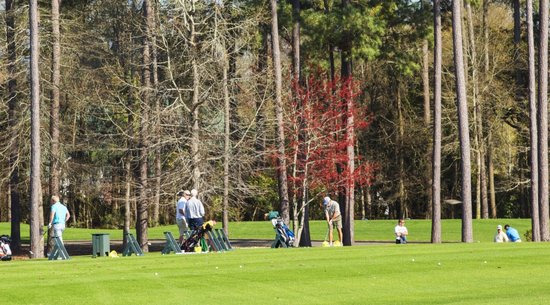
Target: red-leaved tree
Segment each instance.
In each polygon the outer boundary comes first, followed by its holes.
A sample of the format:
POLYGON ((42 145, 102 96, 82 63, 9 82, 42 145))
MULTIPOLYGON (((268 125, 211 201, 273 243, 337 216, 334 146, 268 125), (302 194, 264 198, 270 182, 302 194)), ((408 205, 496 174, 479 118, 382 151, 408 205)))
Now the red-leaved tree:
MULTIPOLYGON (((309 241, 309 233, 307 229, 308 205, 312 202, 327 194, 335 194, 347 189, 356 184, 363 185, 369 184, 372 167, 366 160, 355 160, 356 168, 348 166, 348 158, 347 149, 350 143, 355 146, 355 137, 348 133, 364 130, 369 124, 368 114, 363 98, 361 84, 350 78, 345 80, 337 79, 331 81, 320 71, 309 76, 303 84, 294 83, 293 89, 295 98, 292 102, 287 128, 287 163, 289 167, 289 190, 293 212, 293 226, 299 243, 305 225, 305 233, 304 240, 309 241), (351 114, 354 118, 353 126, 349 126, 348 119, 351 114)), ((350 213, 354 211, 352 206, 350 213)))

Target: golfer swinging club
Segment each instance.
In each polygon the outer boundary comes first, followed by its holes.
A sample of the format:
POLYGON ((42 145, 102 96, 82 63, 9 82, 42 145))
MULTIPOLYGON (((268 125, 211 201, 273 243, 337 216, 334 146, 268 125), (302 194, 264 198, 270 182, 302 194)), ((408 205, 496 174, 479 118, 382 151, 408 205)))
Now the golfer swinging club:
POLYGON ((326 220, 328 225, 329 235, 329 246, 333 246, 333 227, 337 228, 338 232, 338 245, 341 245, 342 237, 342 220, 339 206, 338 202, 331 200, 328 196, 323 199, 323 204, 326 220))

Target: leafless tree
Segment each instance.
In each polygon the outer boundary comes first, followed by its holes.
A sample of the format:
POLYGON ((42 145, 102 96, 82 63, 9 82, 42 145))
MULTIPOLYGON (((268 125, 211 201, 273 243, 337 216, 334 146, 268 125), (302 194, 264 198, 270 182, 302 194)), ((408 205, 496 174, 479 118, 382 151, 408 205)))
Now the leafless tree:
POLYGON ((281 215, 286 224, 288 223, 290 218, 289 213, 289 201, 287 179, 287 166, 285 156, 285 142, 284 119, 284 107, 282 93, 282 77, 281 56, 280 52, 277 5, 277 0, 270 0, 272 21, 271 22, 272 50, 273 64, 275 80, 275 103, 277 126, 277 153, 278 155, 277 166, 279 189, 279 197, 281 215))
POLYGON ((5 4, 6 14, 6 33, 8 60, 8 80, 7 84, 8 94, 8 122, 10 138, 9 159, 9 184, 11 216, 11 246, 14 252, 20 251, 21 241, 20 223, 21 221, 21 208, 19 186, 19 151, 17 126, 17 122, 19 117, 17 93, 17 56, 15 36, 16 27, 15 18, 16 14, 13 0, 6 0, 5 4))

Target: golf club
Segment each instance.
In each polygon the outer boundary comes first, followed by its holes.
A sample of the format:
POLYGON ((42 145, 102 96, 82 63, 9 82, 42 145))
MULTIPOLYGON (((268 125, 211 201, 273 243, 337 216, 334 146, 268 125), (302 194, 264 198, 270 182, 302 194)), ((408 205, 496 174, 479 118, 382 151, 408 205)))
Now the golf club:
POLYGON ((328 227, 327 230, 324 240, 322 244, 323 247, 327 247, 329 246, 329 242, 327 240, 329 233, 330 229, 328 227))

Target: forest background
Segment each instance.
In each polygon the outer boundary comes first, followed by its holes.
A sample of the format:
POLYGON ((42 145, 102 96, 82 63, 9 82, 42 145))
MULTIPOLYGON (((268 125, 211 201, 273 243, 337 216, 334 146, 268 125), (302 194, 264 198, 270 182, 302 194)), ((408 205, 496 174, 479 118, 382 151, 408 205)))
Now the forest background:
MULTIPOLYGON (((32 139, 32 43, 32 19, 37 18, 39 90, 40 222, 49 215, 48 198, 58 192, 73 215, 70 225, 81 227, 138 228, 140 243, 146 247, 147 227, 174 222, 176 194, 180 189, 198 188, 209 218, 226 222, 263 219, 264 213, 277 208, 298 232, 307 231, 307 218, 322 219, 319 203, 327 194, 341 203, 347 232, 353 232, 353 219, 400 218, 431 218, 433 115, 433 1, 391 0, 325 1, 133 1, 91 0, 37 1, 38 19, 27 1, 7 0, 0 4, 5 43, 1 44, 0 95, 0 168, 0 221, 32 222, 32 156, 37 154, 32 139)), ((530 217, 529 186, 529 119, 527 93, 527 27, 521 20, 523 3, 519 1, 463 1, 462 8, 462 34, 472 155, 472 209, 474 218, 530 217)), ((461 156, 457 115, 450 1, 441 1, 442 33, 442 159, 441 170, 442 218, 461 217, 461 156)))

